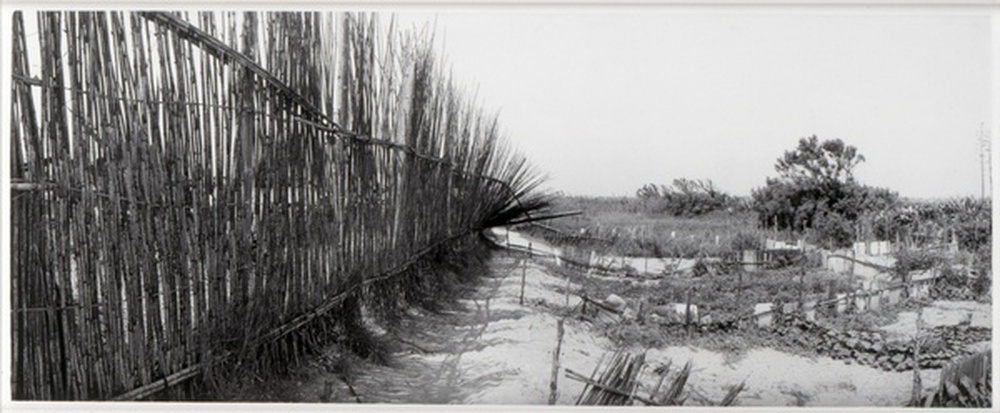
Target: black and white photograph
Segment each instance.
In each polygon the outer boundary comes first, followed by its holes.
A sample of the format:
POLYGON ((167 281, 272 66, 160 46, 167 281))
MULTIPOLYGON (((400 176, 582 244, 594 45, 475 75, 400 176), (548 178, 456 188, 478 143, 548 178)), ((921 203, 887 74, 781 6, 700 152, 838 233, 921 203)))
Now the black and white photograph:
POLYGON ((993 399, 992 180, 1000 85, 1000 8, 986 0, 957 6, 818 5, 772 6, 584 3, 221 5, 141 7, 3 5, 0 173, 1 404, 16 411, 68 400, 122 406, 330 408, 462 405, 467 409, 627 405, 630 409, 775 408, 992 409, 993 399))

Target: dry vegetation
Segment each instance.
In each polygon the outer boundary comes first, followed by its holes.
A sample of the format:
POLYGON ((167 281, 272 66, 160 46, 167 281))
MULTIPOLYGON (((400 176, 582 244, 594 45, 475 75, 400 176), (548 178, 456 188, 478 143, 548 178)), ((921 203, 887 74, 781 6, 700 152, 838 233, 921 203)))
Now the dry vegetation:
POLYGON ((534 235, 561 245, 569 245, 595 250, 601 253, 630 256, 691 258, 710 256, 719 257, 758 243, 765 232, 757 230, 753 214, 742 210, 720 210, 694 217, 677 217, 657 211, 658 201, 653 199, 624 198, 604 198, 563 196, 553 199, 553 210, 583 211, 581 215, 554 220, 549 226, 559 232, 529 227, 524 229, 534 235))

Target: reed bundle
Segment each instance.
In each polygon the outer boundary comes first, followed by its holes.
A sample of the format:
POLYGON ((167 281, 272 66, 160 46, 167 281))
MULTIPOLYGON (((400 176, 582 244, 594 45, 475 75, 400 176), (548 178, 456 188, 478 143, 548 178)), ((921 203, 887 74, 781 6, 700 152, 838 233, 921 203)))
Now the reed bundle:
MULTIPOLYGON (((667 388, 662 387, 670 372, 670 362, 653 370, 659 377, 656 386, 649 391, 648 396, 638 395, 639 377, 645 366, 645 353, 634 355, 623 349, 618 349, 606 360, 603 354, 590 378, 567 368, 566 377, 586 383, 576 402, 577 405, 632 405, 635 400, 649 406, 682 406, 689 397, 685 389, 692 371, 692 364, 689 360, 674 377, 667 388)), ((731 406, 736 403, 738 394, 746 388, 745 380, 739 384, 731 387, 717 406, 731 406)), ((710 405, 717 405, 713 401, 702 398, 701 402, 710 405)))
POLYGON ((38 37, 28 37, 23 13, 13 17, 12 174, 16 190, 12 199, 13 398, 21 400, 140 398, 194 377, 224 377, 233 365, 253 365, 258 369, 280 369, 330 337, 355 331, 363 308, 389 318, 403 305, 433 298, 442 275, 413 267, 448 250, 474 248, 476 231, 526 217, 547 204, 535 191, 540 177, 500 136, 497 120, 466 99, 443 72, 427 38, 382 26, 376 17, 363 14, 288 12, 41 12, 36 15, 38 37), (29 62, 29 46, 39 48, 40 62, 29 62))
POLYGON ((586 385, 578 400, 576 405, 616 405, 620 406, 631 405, 634 393, 638 385, 637 377, 645 361, 645 354, 633 355, 624 350, 619 350, 613 353, 607 364, 603 364, 604 368, 598 376, 597 371, 602 366, 600 362, 589 380, 585 381, 586 385))
POLYGON ((916 407, 944 407, 953 408, 957 407, 974 408, 992 407, 992 376, 991 361, 992 351, 988 349, 945 366, 941 373, 939 383, 934 392, 925 396, 916 407))

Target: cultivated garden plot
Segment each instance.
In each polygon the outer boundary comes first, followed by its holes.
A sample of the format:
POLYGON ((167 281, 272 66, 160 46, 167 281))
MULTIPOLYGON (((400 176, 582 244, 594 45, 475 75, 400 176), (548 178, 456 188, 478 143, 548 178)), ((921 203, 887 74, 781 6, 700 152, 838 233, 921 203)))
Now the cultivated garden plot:
MULTIPOLYGON (((818 352, 812 345, 800 345, 786 328, 775 326, 760 327, 754 318, 727 329, 711 331, 712 320, 724 320, 730 316, 700 305, 702 322, 686 327, 647 312, 645 321, 637 306, 637 291, 662 288, 655 285, 632 289, 642 283, 626 277, 588 274, 585 269, 567 270, 549 253, 557 249, 540 240, 511 231, 510 237, 494 237, 519 247, 513 252, 497 253, 482 284, 444 315, 422 314, 412 318, 388 367, 368 362, 353 367, 350 380, 340 372, 311 366, 304 369, 301 377, 278 386, 284 393, 254 393, 267 400, 340 401, 483 404, 576 404, 585 386, 578 376, 590 374, 616 348, 644 356, 645 366, 635 385, 635 404, 645 404, 641 397, 662 385, 663 378, 674 380, 681 365, 690 362, 691 370, 681 390, 685 405, 714 405, 725 399, 733 387, 744 384, 734 404, 749 406, 902 406, 910 401, 915 371, 905 367, 882 368, 841 355, 818 352), (595 299, 587 311, 588 295, 616 291, 626 303, 617 313, 614 299, 595 299), (558 346, 560 350, 557 368, 552 356, 558 346), (559 370, 553 392, 552 369, 559 370), (529 241, 536 256, 526 256, 529 241), (558 332, 561 319, 564 332, 558 332)), ((971 329, 990 329, 990 304, 973 302, 924 300, 884 308, 881 322, 870 323, 861 335, 881 335, 876 345, 908 345, 917 332, 915 310, 920 310, 924 336, 935 327, 967 325, 971 329)), ((940 382, 941 366, 918 370, 922 391, 929 392, 940 382)), ((953 358, 958 359, 988 346, 988 331, 961 348, 953 358)), ((834 315, 820 322, 832 331, 864 314, 834 315)))

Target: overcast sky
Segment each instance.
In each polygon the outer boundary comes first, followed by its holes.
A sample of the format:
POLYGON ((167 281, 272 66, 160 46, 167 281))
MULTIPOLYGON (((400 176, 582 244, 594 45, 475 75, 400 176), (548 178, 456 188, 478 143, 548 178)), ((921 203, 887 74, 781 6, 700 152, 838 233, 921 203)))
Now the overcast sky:
POLYGON ((498 110, 506 136, 550 178, 547 187, 574 195, 632 195, 644 183, 668 183, 676 177, 711 179, 723 190, 744 196, 774 174, 774 161, 802 137, 815 134, 822 139, 839 138, 857 147, 868 160, 857 168, 856 177, 864 183, 888 187, 908 197, 942 197, 980 194, 979 129, 983 121, 989 134, 991 103, 990 19, 986 15, 750 14, 515 12, 495 11, 397 14, 404 26, 435 20, 440 47, 461 83, 478 86, 478 95, 486 107, 498 110))

